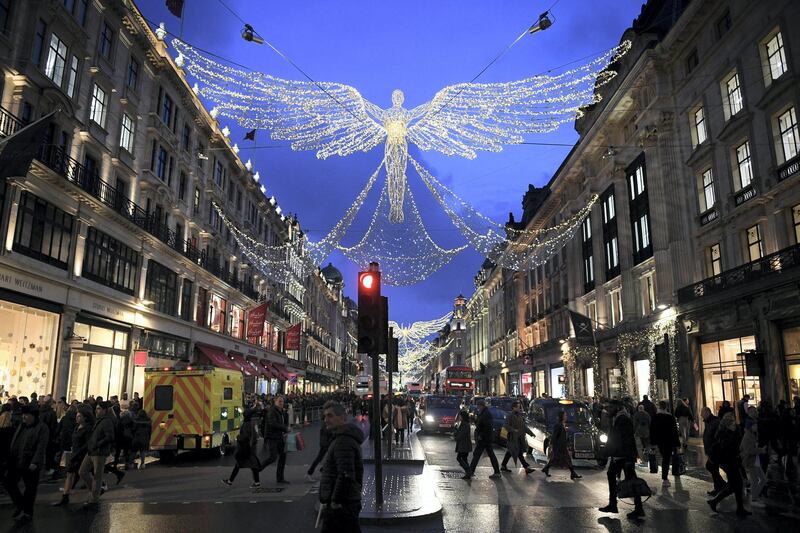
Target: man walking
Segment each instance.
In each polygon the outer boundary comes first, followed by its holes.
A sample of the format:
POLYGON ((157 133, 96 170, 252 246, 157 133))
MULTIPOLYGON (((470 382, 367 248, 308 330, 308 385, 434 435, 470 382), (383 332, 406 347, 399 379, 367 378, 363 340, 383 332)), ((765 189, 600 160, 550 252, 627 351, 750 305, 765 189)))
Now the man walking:
POLYGON ((671 484, 668 479, 669 469, 674 451, 680 444, 675 417, 668 412, 668 405, 666 401, 659 401, 659 409, 651 424, 650 433, 651 441, 653 445, 658 447, 662 460, 662 486, 667 487, 671 484))
POLYGON ((648 397, 648 395, 643 395, 643 398, 639 405, 643 406, 648 415, 650 415, 651 420, 656 416, 657 410, 655 405, 648 397))
POLYGON ((316 468, 323 459, 329 448, 331 437, 331 432, 323 420, 321 426, 319 436, 319 441, 320 447, 318 453, 308 469, 306 479, 311 482, 314 481, 312 477, 316 468))
POLYGON ((331 436, 330 448, 323 465, 319 493, 322 521, 322 533, 333 533, 337 532, 360 533, 359 518, 363 478, 363 464, 361 452, 361 446, 364 437, 360 429, 353 425, 346 423, 346 411, 340 403, 328 400, 323 409, 324 425, 329 429, 331 436))
POLYGON ((111 408, 109 402, 102 401, 97 403, 95 410, 96 418, 92 431, 87 443, 88 452, 80 466, 79 473, 81 478, 91 490, 91 500, 85 503, 86 507, 98 505, 102 486, 102 479, 106 460, 115 441, 114 423, 109 412, 111 408))
POLYGON ((693 416, 689 404, 688 398, 683 398, 678 401, 675 410, 675 419, 676 417, 680 428, 680 445, 685 448, 688 444, 689 431, 690 425, 693 421, 693 416))
POLYGON ((526 437, 527 428, 521 413, 520 404, 519 400, 512 403, 512 410, 507 417, 506 426, 508 432, 507 441, 507 450, 503 459, 500 471, 511 472, 507 465, 510 459, 518 459, 525 470, 526 475, 534 471, 524 458, 524 453, 527 449, 526 437))
POLYGON ((494 472, 490 475, 490 479, 500 479, 501 475, 498 462, 493 450, 493 436, 492 417, 486 406, 485 400, 482 398, 476 402, 479 410, 476 420, 475 433, 475 438, 476 442, 470 467, 470 472, 469 477, 473 477, 475 473, 475 469, 482 455, 485 451, 491 462, 494 472))
POLYGON ((711 474, 713 482, 713 489, 707 492, 708 495, 714 496, 725 487, 726 483, 720 474, 720 469, 719 465, 713 462, 710 457, 712 447, 714 444, 720 421, 718 417, 714 416, 710 408, 704 406, 701 411, 701 416, 704 422, 703 439, 704 451, 707 459, 705 465, 706 470, 711 474))
POLYGON ((40 474, 45 464, 49 436, 47 427, 39 422, 39 415, 34 405, 27 405, 22 407, 22 423, 17 429, 10 444, 6 476, 4 482, 5 487, 16 509, 13 518, 17 520, 30 520, 33 515, 33 508, 37 492, 40 474), (19 489, 20 479, 23 483, 25 488, 22 494, 19 489))
MULTIPOLYGON (((633 424, 625 408, 617 404, 610 404, 608 413, 613 417, 613 421, 606 448, 606 452, 609 458, 609 465, 607 473, 609 492, 609 504, 599 509, 600 512, 611 513, 618 513, 617 498, 617 479, 620 473, 624 471, 626 480, 636 479, 636 475, 634 463, 637 455, 633 424)), ((634 499, 635 506, 633 511, 627 514, 628 519, 638 519, 644 517, 644 512, 641 497, 637 495, 634 499)))
POLYGON ((289 431, 288 418, 284 408, 284 399, 281 395, 274 399, 273 405, 269 408, 266 419, 266 428, 264 437, 265 443, 269 450, 269 455, 267 459, 261 466, 261 471, 277 460, 277 467, 276 472, 277 482, 281 484, 290 484, 284 477, 284 472, 286 460, 285 441, 284 437, 289 431))
POLYGON ((635 430, 635 436, 637 443, 639 454, 641 460, 646 460, 650 444, 651 423, 652 421, 651 417, 646 410, 644 405, 640 403, 633 417, 633 421, 635 430))

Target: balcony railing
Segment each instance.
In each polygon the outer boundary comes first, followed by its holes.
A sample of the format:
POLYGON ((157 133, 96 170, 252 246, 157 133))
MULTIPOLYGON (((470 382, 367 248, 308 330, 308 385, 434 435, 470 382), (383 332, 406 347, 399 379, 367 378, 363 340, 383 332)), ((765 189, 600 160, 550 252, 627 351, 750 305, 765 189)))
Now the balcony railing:
POLYGON ((727 271, 712 277, 682 288, 678 290, 678 303, 687 303, 703 297, 719 293, 731 288, 770 277, 778 276, 788 270, 800 266, 800 243, 727 271))
POLYGON ((800 173, 800 155, 799 155, 787 161, 782 165, 777 168, 777 178, 779 182, 783 181, 788 178, 800 173))
POLYGON ((0 106, 0 137, 7 137, 15 133, 24 127, 24 123, 4 108, 0 106))
POLYGON ((741 205, 749 200, 753 198, 757 195, 757 189, 751 184, 744 188, 739 191, 735 193, 734 198, 735 204, 737 207, 741 205))

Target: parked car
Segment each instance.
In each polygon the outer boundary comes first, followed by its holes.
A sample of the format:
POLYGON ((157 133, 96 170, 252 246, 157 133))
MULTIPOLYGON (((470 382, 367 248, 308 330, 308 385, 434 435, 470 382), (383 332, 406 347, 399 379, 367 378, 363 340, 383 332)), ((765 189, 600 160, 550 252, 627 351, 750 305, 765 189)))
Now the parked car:
POLYGON ((567 416, 566 428, 568 437, 568 447, 573 459, 577 463, 587 461, 604 465, 606 460, 602 452, 608 437, 595 426, 590 407, 583 402, 564 399, 556 399, 542 398, 533 400, 530 405, 526 420, 527 425, 534 435, 526 435, 526 440, 530 453, 546 457, 549 446, 549 441, 560 411, 566 412, 567 416))
POLYGON ((506 423, 508 412, 498 407, 492 406, 486 406, 492 416, 492 421, 493 437, 495 442, 503 446, 505 446, 507 442, 506 438, 501 437, 501 429, 506 423))
POLYGON ((437 395, 422 395, 420 405, 420 417, 422 421, 422 431, 446 432, 450 432, 454 431, 456 422, 462 403, 461 398, 455 396, 437 395))
POLYGON ((519 400, 515 398, 504 396, 498 396, 496 397, 487 397, 486 399, 487 405, 498 408, 508 413, 512 411, 512 403, 519 400))

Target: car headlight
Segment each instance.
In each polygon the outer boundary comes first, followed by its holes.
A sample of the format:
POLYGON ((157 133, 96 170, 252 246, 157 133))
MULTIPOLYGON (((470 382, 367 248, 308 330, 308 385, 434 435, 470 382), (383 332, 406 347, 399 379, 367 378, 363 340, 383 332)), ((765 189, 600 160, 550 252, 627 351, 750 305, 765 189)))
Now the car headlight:
POLYGON ((435 420, 433 416, 431 415, 425 415, 425 421, 430 423, 435 422, 435 420))
POLYGON ((605 434, 600 434, 599 441, 604 444, 608 442, 608 436, 605 434))

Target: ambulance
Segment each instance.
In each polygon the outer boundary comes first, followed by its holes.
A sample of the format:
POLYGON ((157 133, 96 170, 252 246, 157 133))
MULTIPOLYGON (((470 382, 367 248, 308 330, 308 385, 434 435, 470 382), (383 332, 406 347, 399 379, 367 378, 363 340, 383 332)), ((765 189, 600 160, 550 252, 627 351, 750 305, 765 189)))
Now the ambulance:
POLYGON ((146 368, 145 373, 144 406, 152 421, 150 449, 158 451, 160 457, 166 459, 173 458, 179 450, 219 449, 221 453, 225 454, 235 441, 243 420, 243 380, 241 371, 218 368, 210 366, 188 366, 181 368, 146 368))

